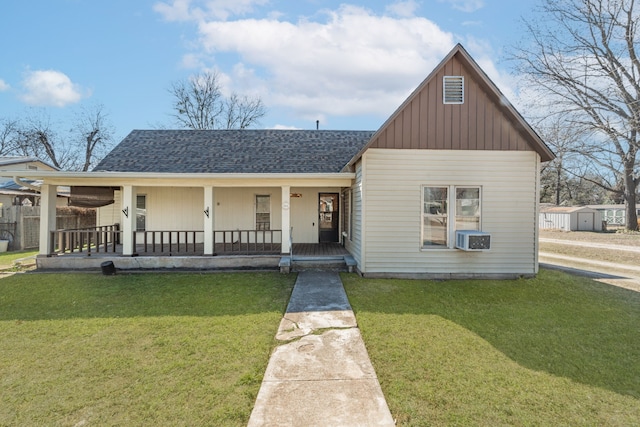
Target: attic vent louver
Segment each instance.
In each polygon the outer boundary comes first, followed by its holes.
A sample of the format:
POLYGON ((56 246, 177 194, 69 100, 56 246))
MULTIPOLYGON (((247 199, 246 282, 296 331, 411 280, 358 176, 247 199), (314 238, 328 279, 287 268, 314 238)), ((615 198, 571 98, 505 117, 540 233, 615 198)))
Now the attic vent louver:
POLYGON ((464 101, 464 76, 443 76, 443 104, 462 104, 464 101))

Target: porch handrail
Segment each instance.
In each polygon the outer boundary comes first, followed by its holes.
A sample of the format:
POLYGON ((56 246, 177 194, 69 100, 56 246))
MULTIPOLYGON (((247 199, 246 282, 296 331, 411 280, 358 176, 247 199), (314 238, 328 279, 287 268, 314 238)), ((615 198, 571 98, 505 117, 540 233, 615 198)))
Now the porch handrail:
POLYGON ((216 252, 227 252, 250 253, 270 252, 279 251, 281 247, 282 237, 282 230, 237 230, 215 230, 213 233, 213 242, 216 252))
MULTIPOLYGON (((49 255, 69 253, 87 253, 88 257, 93 253, 121 253, 121 244, 124 237, 123 233, 117 225, 73 229, 68 229, 51 231, 49 255)), ((135 255, 141 254, 188 253, 195 255, 203 255, 204 230, 146 230, 132 232, 132 241, 135 255)), ((214 230, 212 236, 215 253, 255 254, 280 252, 282 245, 282 230, 242 230, 214 230)), ((290 235, 289 242, 292 251, 292 239, 290 235)))
POLYGON ((101 226, 81 229, 64 229, 51 231, 49 254, 80 253, 86 252, 89 257, 93 253, 107 252, 117 253, 117 246, 121 240, 121 232, 117 226, 101 226))
POLYGON ((165 252, 165 248, 170 253, 176 253, 187 252, 196 253, 200 251, 198 244, 204 234, 203 230, 147 230, 143 231, 133 231, 133 246, 136 252, 140 250, 144 253, 165 252), (142 234, 142 241, 138 241, 138 234, 142 234))

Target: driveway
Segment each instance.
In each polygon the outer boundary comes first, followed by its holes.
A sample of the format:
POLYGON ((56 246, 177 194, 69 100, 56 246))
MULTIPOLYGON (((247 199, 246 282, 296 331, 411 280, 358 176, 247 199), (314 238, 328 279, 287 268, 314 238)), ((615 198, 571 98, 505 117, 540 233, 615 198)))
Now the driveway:
POLYGON ((564 240, 558 239, 539 238, 540 242, 577 246, 581 246, 638 253, 638 264, 634 265, 614 263, 550 253, 542 251, 539 252, 539 260, 541 267, 546 268, 563 270, 574 274, 578 274, 587 276, 604 283, 640 292, 640 247, 607 244, 564 240))

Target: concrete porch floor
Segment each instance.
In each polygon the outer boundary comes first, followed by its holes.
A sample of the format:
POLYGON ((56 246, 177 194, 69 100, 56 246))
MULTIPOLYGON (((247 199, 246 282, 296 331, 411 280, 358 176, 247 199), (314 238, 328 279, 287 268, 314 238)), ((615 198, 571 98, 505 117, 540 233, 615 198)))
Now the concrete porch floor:
MULTIPOLYGON (((290 266, 292 258, 289 254, 282 255, 277 251, 258 252, 246 251, 230 252, 218 252, 213 256, 204 256, 203 245, 192 245, 187 253, 183 245, 180 249, 173 245, 174 251, 169 251, 168 246, 162 251, 144 253, 139 245, 138 256, 123 256, 121 246, 116 246, 116 252, 82 252, 68 253, 51 256, 38 255, 36 259, 36 265, 38 269, 47 270, 77 270, 100 269, 103 262, 112 261, 118 270, 170 269, 203 270, 279 270, 287 273, 290 269, 282 270, 282 260, 287 259, 290 266)), ((346 263, 346 258, 352 259, 348 251, 341 245, 337 243, 309 244, 293 244, 293 261, 299 260, 309 262, 337 261, 346 263)))

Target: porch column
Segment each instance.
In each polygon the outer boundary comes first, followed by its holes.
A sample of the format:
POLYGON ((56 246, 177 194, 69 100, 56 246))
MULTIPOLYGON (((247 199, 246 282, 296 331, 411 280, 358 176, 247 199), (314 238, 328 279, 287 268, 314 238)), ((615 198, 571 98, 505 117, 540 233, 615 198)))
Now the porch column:
POLYGON ((136 215, 137 211, 136 196, 136 188, 130 185, 128 185, 123 187, 122 196, 122 208, 121 217, 123 237, 122 236, 123 252, 123 256, 130 256, 134 254, 135 250, 133 243, 133 234, 136 229, 136 215))
POLYGON ((53 185, 43 184, 40 189, 40 219, 39 242, 39 255, 51 255, 50 249, 52 241, 50 232, 56 230, 56 208, 57 186, 53 185))
POLYGON ((213 255, 214 251, 215 212, 215 194, 213 186, 206 186, 204 189, 204 205, 203 209, 204 223, 204 255, 213 255))
POLYGON ((283 254, 287 254, 291 252, 290 241, 291 234, 290 223, 290 186, 282 186, 282 215, 281 213, 282 223, 281 227, 282 229, 282 236, 281 251, 283 254))

